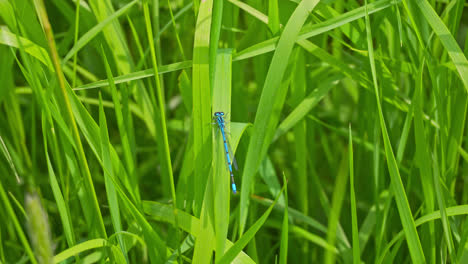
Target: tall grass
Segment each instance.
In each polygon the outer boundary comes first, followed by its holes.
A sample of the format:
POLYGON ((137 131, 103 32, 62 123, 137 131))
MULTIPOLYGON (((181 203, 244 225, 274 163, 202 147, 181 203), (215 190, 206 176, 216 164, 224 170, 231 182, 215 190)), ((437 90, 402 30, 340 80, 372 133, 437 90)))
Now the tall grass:
POLYGON ((468 259, 468 190, 465 176, 468 171, 466 119, 468 102, 468 21, 465 1, 419 0, 336 1, 301 0, 204 0, 200 1, 100 0, 76 1, 0 0, 0 219, 0 263, 432 263, 466 263, 468 259), (240 168, 234 172, 239 194, 232 194, 221 134, 212 121, 214 112, 227 112, 227 135, 240 168))

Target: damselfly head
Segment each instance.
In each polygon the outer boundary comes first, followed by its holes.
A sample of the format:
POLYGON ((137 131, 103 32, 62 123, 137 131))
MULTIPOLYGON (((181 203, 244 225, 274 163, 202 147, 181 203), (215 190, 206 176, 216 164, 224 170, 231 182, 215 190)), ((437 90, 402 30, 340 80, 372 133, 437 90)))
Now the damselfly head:
POLYGON ((217 117, 224 116, 224 112, 215 112, 214 115, 215 116, 217 117))

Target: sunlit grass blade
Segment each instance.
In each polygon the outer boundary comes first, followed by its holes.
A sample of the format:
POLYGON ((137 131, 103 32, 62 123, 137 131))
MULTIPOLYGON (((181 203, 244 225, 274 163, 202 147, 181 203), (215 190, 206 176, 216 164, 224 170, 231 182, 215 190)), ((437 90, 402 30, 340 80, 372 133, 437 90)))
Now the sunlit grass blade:
POLYGON ((125 259, 125 257, 122 252, 120 248, 114 245, 110 245, 110 247, 112 254, 112 259, 115 263, 120 264, 124 264, 129 262, 125 259))
POLYGON ((210 125, 211 121, 211 107, 212 97, 210 77, 209 55, 210 39, 210 31, 212 16, 211 8, 213 4, 212 0, 201 1, 199 6, 194 38, 192 77, 192 96, 193 102, 192 106, 193 134, 193 157, 195 161, 193 186, 195 197, 194 211, 195 215, 199 215, 201 211, 205 188, 209 173, 209 166, 211 163, 212 150, 210 136, 211 138, 212 129, 210 125))
POLYGON ((13 8, 10 2, 8 1, 0 1, 0 13, 6 24, 10 26, 11 28, 15 24, 15 20, 16 20, 13 8))
POLYGON ((204 195, 201 211, 200 218, 200 223, 199 228, 200 232, 196 239, 192 261, 196 263, 208 263, 212 258, 213 251, 217 246, 215 226, 214 219, 215 221, 214 198, 214 192, 215 188, 213 185, 213 174, 217 171, 211 170, 206 184, 206 189, 204 195))
POLYGON ((273 35, 276 35, 278 32, 280 28, 279 14, 278 7, 278 0, 269 0, 268 9, 268 25, 273 35))
POLYGON ((212 12, 211 18, 212 17, 210 33, 209 34, 210 38, 209 43, 209 67, 210 87, 214 87, 216 69, 217 69, 218 48, 221 30, 223 14, 223 1, 213 1, 212 12))
POLYGON ((285 27, 278 43, 278 48, 273 56, 267 76, 264 85, 257 110, 253 130, 253 134, 247 151, 246 162, 242 178, 240 211, 239 234, 242 234, 245 228, 247 218, 250 190, 252 182, 257 170, 267 151, 271 138, 266 138, 267 132, 274 136, 270 131, 265 131, 268 129, 275 129, 276 124, 272 124, 272 127, 268 127, 271 120, 277 116, 273 114, 273 106, 277 96, 281 91, 280 87, 284 89, 285 87, 280 84, 283 78, 287 64, 283 62, 289 60, 295 40, 306 19, 317 3, 319 1, 303 1, 295 10, 285 27))
POLYGON ((82 252, 93 249, 96 249, 108 246, 109 245, 107 241, 108 240, 97 238, 99 239, 94 239, 86 241, 69 248, 54 256, 54 263, 59 263, 73 256, 77 255, 82 252))
POLYGON ((243 2, 236 0, 228 0, 228 1, 236 6, 241 9, 248 13, 252 16, 258 19, 265 24, 268 24, 268 17, 264 14, 251 6, 243 2))
MULTIPOLYGON (((213 191, 213 196, 205 198, 213 199, 214 219, 214 229, 216 238, 216 252, 224 252, 225 244, 228 232, 230 209, 230 177, 229 172, 226 168, 226 155, 220 129, 213 125, 214 132, 212 137, 213 143, 213 159, 212 163, 213 191)), ((228 115, 231 111, 232 55, 232 50, 223 49, 219 51, 216 57, 216 69, 215 71, 212 102, 213 108, 213 112, 223 112, 228 115)), ((226 123, 226 131, 230 131, 230 123, 226 123)), ((216 254, 217 262, 222 256, 222 254, 216 254)), ((230 140, 230 135, 225 136, 230 140)))
POLYGON ((51 71, 55 71, 55 70, 46 50, 27 39, 17 36, 13 33, 9 32, 5 27, 0 27, 0 44, 6 45, 11 47, 20 48, 20 46, 24 47, 24 51, 36 58, 47 66, 51 71), (19 44, 18 40, 23 43, 19 44))

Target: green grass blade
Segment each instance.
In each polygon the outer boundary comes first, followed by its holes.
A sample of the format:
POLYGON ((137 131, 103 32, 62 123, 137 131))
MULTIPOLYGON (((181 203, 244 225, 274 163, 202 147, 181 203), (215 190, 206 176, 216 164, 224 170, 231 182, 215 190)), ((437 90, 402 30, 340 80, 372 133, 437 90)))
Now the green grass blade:
MULTIPOLYGON (((273 197, 276 197, 280 191, 281 190, 281 186, 279 182, 278 177, 275 170, 272 162, 270 158, 267 157, 262 163, 259 168, 259 175, 265 183, 267 186, 270 193, 273 197)), ((283 206, 285 205, 284 196, 281 196, 278 202, 278 204, 283 206)), ((254 198, 257 196, 253 196, 254 198)))
POLYGON ((278 6, 278 0, 269 0, 268 9, 268 25, 271 32, 275 35, 277 34, 280 28, 280 24, 278 6))
MULTIPOLYGON (((333 192, 332 202, 331 207, 328 225, 327 236, 327 241, 329 245, 335 245, 337 233, 337 227, 338 227, 343 204, 346 191, 346 187, 348 179, 348 174, 349 170, 348 165, 348 158, 344 150, 344 154, 341 160, 335 182, 335 188, 333 192)), ((335 263, 336 253, 332 251, 328 250, 325 254, 325 259, 324 263, 335 263)))
POLYGON ((280 259, 279 263, 281 264, 285 264, 287 263, 288 255, 288 241, 289 229, 288 204, 288 197, 287 190, 288 190, 286 177, 285 177, 283 173, 283 181, 285 186, 284 188, 285 206, 283 216, 283 221, 281 231, 281 238, 280 255, 280 259))
MULTIPOLYGON (((130 73, 115 77, 114 80, 115 84, 130 82, 135 80, 139 80, 152 77, 154 76, 154 69, 148 69, 144 70, 130 73)), ((192 67, 192 61, 184 61, 167 65, 163 65, 159 67, 158 74, 162 74, 184 69, 192 67)), ((82 85, 73 89, 76 90, 84 90, 97 88, 101 87, 105 87, 109 85, 109 80, 101 80, 99 81, 88 84, 82 85)))
POLYGON ((433 167, 433 177, 437 200, 439 209, 441 216, 441 220, 443 228, 445 241, 447 243, 450 259, 456 260, 457 259, 455 251, 454 243, 452 237, 452 231, 450 227, 450 223, 449 219, 447 215, 445 202, 444 196, 440 182, 442 180, 440 176, 440 171, 437 159, 437 155, 432 159, 433 161, 432 165, 433 167))
POLYGON ((353 244, 352 248, 353 252, 353 264, 361 264, 360 255, 359 234, 357 214, 357 210, 355 193, 354 180, 354 165, 352 137, 351 124, 349 127, 349 147, 348 151, 349 159, 349 164, 350 186, 350 195, 352 226, 352 238, 353 244))
POLYGON ((190 112, 192 109, 192 84, 187 73, 187 71, 183 70, 179 76, 179 84, 178 84, 184 105, 185 105, 187 112, 190 112))
MULTIPOLYGON (((78 40, 80 23, 79 24, 80 18, 80 8, 81 4, 80 2, 76 2, 75 14, 75 18, 74 39, 74 44, 75 46, 78 40)), ((73 56, 73 70, 72 83, 72 87, 75 87, 76 85, 77 75, 76 77, 77 67, 77 54, 76 52, 73 56)))
POLYGON ((304 118, 330 91, 330 90, 336 86, 340 78, 338 75, 336 78, 331 78, 323 82, 315 89, 307 95, 281 123, 277 128, 274 140, 285 134, 288 131, 304 118))
POLYGON ((236 0, 228 0, 228 1, 236 6, 241 9, 242 9, 265 24, 268 24, 268 17, 264 14, 251 6, 243 2, 236 0))
MULTIPOLYGON (((185 54, 179 35, 179 31, 176 24, 174 15, 172 9, 171 5, 170 0, 167 1, 170 13, 171 19, 172 24, 175 32, 175 35, 178 47, 181 54, 182 59, 185 60, 185 54)), ((159 28, 156 33, 158 34, 160 32, 159 28)))
POLYGON ((218 55, 218 49, 220 37, 222 23, 223 13, 223 1, 214 1, 212 8, 212 16, 211 27, 209 37, 210 35, 209 46, 209 57, 210 83, 210 87, 214 88, 215 77, 215 73, 217 68, 216 66, 218 55))
MULTIPOLYGON (((305 26, 295 38, 297 40, 304 40, 332 30, 346 24, 364 17, 365 15, 365 7, 360 7, 334 18, 325 21, 321 23, 305 26)), ((281 37, 275 37, 251 46, 237 53, 233 58, 233 61, 242 60, 270 52, 278 48, 279 44, 278 42, 281 37)), ((369 14, 375 13, 391 6, 393 0, 381 0, 376 2, 369 4, 368 9, 369 14)), ((286 31, 285 27, 284 31, 286 31)))
POLYGON ((101 33, 104 28, 115 20, 120 16, 128 12, 130 8, 138 2, 138 0, 134 0, 129 3, 111 15, 107 17, 82 36, 76 43, 73 47, 67 54, 62 61, 62 64, 64 64, 70 59, 88 43, 96 36, 101 33))
POLYGON ((47 148, 47 136, 48 134, 46 126, 47 122, 43 116, 42 123, 42 129, 44 137, 44 141, 45 153, 47 163, 49 178, 49 180, 53 194, 57 204, 58 209, 62 223, 64 232, 69 246, 74 246, 76 243, 73 224, 72 225, 69 206, 65 202, 62 193, 49 157, 49 154, 47 148))
MULTIPOLYGON (((107 161, 105 165, 103 161, 103 168, 106 175, 112 182, 116 190, 124 205, 142 230, 145 240, 148 245, 153 245, 149 251, 150 258, 152 263, 159 263, 165 259, 165 246, 163 242, 159 236, 156 232, 147 221, 139 210, 135 205, 133 201, 136 200, 133 198, 132 200, 127 196, 132 194, 130 193, 126 194, 125 190, 118 180, 115 176, 116 174, 111 173, 108 169, 110 167, 107 161)), ((108 153, 110 152, 110 159, 112 162, 112 168, 119 165, 117 155, 112 147, 108 143, 108 153)), ((87 120, 88 129, 93 128, 97 125, 87 120)), ((101 152, 99 157, 103 160, 104 159, 109 160, 108 154, 104 155, 101 152)), ((115 197, 111 197, 112 202, 114 207, 116 206, 114 201, 115 197)), ((96 138, 101 140, 101 135, 96 138)), ((96 131, 94 128, 93 130, 95 133, 96 131)), ((103 147, 99 147, 100 149, 103 147)), ((77 100, 76 98, 73 99, 77 100)))
MULTIPOLYGON (((230 246, 226 241, 228 231, 230 202, 230 177, 226 165, 225 152, 222 139, 219 132, 214 129, 217 133, 213 133, 213 152, 212 171, 210 174, 206 188, 200 220, 202 224, 200 234, 197 238, 195 245, 195 249, 193 261, 202 263, 208 261, 213 250, 217 251, 216 258, 218 260, 223 256, 218 252, 225 252, 230 246)), ((221 49, 218 54, 216 66, 214 87, 212 101, 213 99, 213 112, 218 111, 223 111, 229 114, 230 110, 231 95, 230 91, 231 87, 231 73, 232 51, 229 49, 221 49)), ((230 133, 226 135, 231 140, 230 143, 234 154, 241 137, 248 124, 229 122, 226 127, 230 133)))
MULTIPOLYGON (((130 191, 127 195, 124 190, 131 191, 118 184, 117 179, 111 177, 117 191, 122 199, 124 204, 142 229, 145 239, 147 243, 155 246, 150 248, 149 253, 151 261, 155 263, 160 263, 165 257, 165 245, 159 236, 143 216, 134 203, 135 199, 130 191)), ((102 162, 101 143, 100 141, 99 128, 92 118, 89 113, 79 101, 76 95, 70 91, 69 92, 71 105, 77 119, 76 118, 78 124, 82 130, 84 136, 98 159, 102 162)), ((113 168, 119 168, 119 173, 125 174, 125 170, 119 159, 115 150, 111 145, 110 150, 111 159, 113 163, 113 168)))
MULTIPOLYGON (((292 179, 292 186, 297 186, 298 190, 298 201, 300 210, 304 215, 308 215, 309 211, 309 182, 307 168, 307 159, 309 155, 307 140, 307 123, 305 119, 296 124, 293 131, 295 139, 294 145, 297 163, 296 174, 297 175, 293 181, 292 179)), ((305 54, 303 50, 299 49, 296 55, 296 61, 297 61, 294 75, 291 81, 291 88, 292 101, 296 110, 304 98, 308 98, 306 96, 308 81, 306 71, 306 65, 305 54)), ((307 244, 303 244, 302 249, 304 254, 309 250, 307 244)), ((280 124, 276 132, 274 140, 277 138, 278 132, 282 124, 280 124)))
POLYGON ((47 12, 46 12, 44 4, 42 0, 35 0, 34 4, 48 40, 49 49, 52 55, 54 65, 59 83, 61 93, 65 106, 68 121, 70 122, 71 129, 76 143, 79 161, 85 181, 85 186, 87 194, 89 195, 88 200, 91 204, 94 211, 92 223, 94 227, 93 228, 97 235, 103 237, 107 237, 101 212, 97 198, 93 182, 84 150, 81 141, 80 136, 74 115, 71 107, 65 80, 60 62, 58 60, 59 57, 57 51, 52 30, 50 24, 47 12))
MULTIPOLYGON (((101 49, 103 55, 104 63, 111 90, 112 99, 114 104, 114 108, 123 151, 124 161, 125 159, 124 165, 127 171, 127 177, 126 182, 129 186, 138 201, 140 199, 137 179, 134 168, 135 166, 133 158, 134 156, 130 144, 129 134, 133 132, 127 130, 127 128, 124 119, 123 111, 121 106, 120 97, 114 82, 112 72, 105 54, 104 49, 101 49)), ((107 147, 102 149, 103 159, 104 164, 104 157, 109 154, 107 147)), ((104 132, 101 123, 101 138, 104 132)), ((102 101, 100 98, 100 106, 102 101)), ((105 129, 107 132, 107 124, 105 129)), ((103 142, 104 145, 108 143, 103 142)), ((113 173, 112 170, 108 172, 113 173)), ((120 93, 124 95, 124 92, 120 93)), ((128 107, 128 105, 124 107, 128 107)), ((105 139, 101 139, 101 141, 105 139)), ((110 158, 109 156, 106 158, 110 158)))
POLYGON ((463 52, 453 36, 447 27, 431 6, 428 1, 424 0, 417 0, 416 3, 420 9, 426 20, 439 38, 445 48, 453 63, 466 90, 468 91, 468 62, 463 52))
POLYGON ((265 222, 270 214, 274 206, 277 202, 281 194, 283 193, 285 187, 284 185, 280 192, 272 204, 257 221, 253 224, 237 242, 230 248, 226 252, 217 264, 231 263, 234 259, 239 253, 255 235, 265 222))
POLYGON ((279 85, 283 78, 287 64, 283 62, 289 59, 296 38, 309 13, 319 1, 303 1, 296 9, 286 25, 278 43, 278 47, 271 62, 257 110, 256 116, 253 129, 253 134, 248 148, 245 166, 242 179, 239 230, 240 235, 244 232, 248 211, 248 201, 250 193, 250 188, 261 161, 264 157, 268 148, 271 138, 266 138, 266 128, 272 119, 273 103, 281 91, 279 85))
POLYGON ((114 245, 111 245, 110 248, 112 253, 113 259, 112 259, 115 263, 119 264, 123 264, 128 263, 128 262, 120 249, 114 245))
MULTIPOLYGON (((213 141, 213 159, 212 163, 213 173, 213 193, 214 227, 216 238, 216 252, 224 252, 225 242, 227 238, 230 212, 230 177, 229 172, 226 168, 226 160, 223 140, 220 132, 218 128, 214 126, 213 141)), ((218 52, 216 59, 216 67, 214 81, 212 102, 213 108, 213 112, 217 112, 221 111, 228 114, 231 113, 231 102, 232 50, 224 49, 218 52)), ((230 123, 226 123, 226 130, 231 132, 230 123)), ((216 254, 216 260, 219 261, 223 254, 216 254)), ((227 134, 228 140, 230 139, 229 133, 227 134)))
MULTIPOLYGON (((153 220, 165 222, 172 224, 174 223, 174 216, 173 211, 171 207, 157 202, 151 201, 143 201, 143 208, 144 212, 150 216, 153 220)), ((185 212, 178 210, 177 215, 178 219, 179 227, 186 232, 187 232, 196 237, 200 236, 202 231, 201 220, 185 212)), ((245 252, 241 251, 234 260, 235 263, 255 263, 245 252)), ((226 250, 232 247, 233 243, 226 239, 226 250)))
MULTIPOLYGON (((90 114, 86 109, 81 103, 76 95, 71 91, 69 91, 70 101, 72 109, 76 119, 76 121, 82 132, 84 137, 88 143, 92 151, 100 162, 102 162, 101 144, 100 137, 100 131, 99 127, 94 120, 90 114)), ((114 147, 110 145, 111 157, 113 164, 114 168, 119 168, 119 172, 121 177, 126 178, 126 171, 123 166, 119 159, 114 147)), ((130 188, 126 186, 132 196, 132 200, 136 200, 130 188)))
POLYGON ((468 40, 464 33, 468 4, 461 0, 375 0, 368 4, 355 0, 270 0, 184 1, 90 0, 86 1, 0 0, 0 176, 5 200, 0 193, 0 252, 0 263, 31 263, 39 258, 28 234, 39 234, 41 230, 26 233, 25 195, 34 190, 39 194, 49 219, 55 255, 95 238, 106 240, 106 244, 72 254, 60 263, 204 263, 229 261, 233 263, 381 263, 462 262, 468 258, 468 223, 463 205, 467 204, 468 138, 466 123, 468 96, 465 77, 468 40), (227 134, 240 170, 233 171, 239 195, 232 194, 222 138, 212 119, 214 111, 226 112, 227 134), (271 205, 271 213, 262 224, 255 223, 271 205), (287 196, 281 192, 283 175, 287 175, 287 196), (349 172, 350 186, 345 184, 349 172))
MULTIPOLYGON (((111 158, 110 156, 108 130, 106 118, 104 110, 102 103, 102 97, 100 93, 99 98, 100 103, 99 108, 99 114, 100 132, 102 155, 103 167, 105 168, 104 173, 106 192, 111 216, 112 224, 114 228, 115 232, 119 232, 123 231, 121 218, 120 216, 119 203, 116 190, 114 185, 108 174, 114 175, 111 158)), ((125 245, 120 235, 118 238, 121 251, 128 263, 128 257, 126 251, 125 245)), ((108 74, 109 74, 110 69, 107 68, 108 74)))
MULTIPOLYGON (((186 12, 188 12, 191 8, 193 6, 193 2, 190 2, 176 13, 173 18, 171 16, 171 20, 166 23, 156 34, 153 40, 154 42, 158 41, 162 34, 172 25, 174 25, 174 22, 186 12)), ((148 47, 142 55, 139 62, 137 64, 136 69, 140 69, 144 64, 145 66, 145 59, 149 53, 150 51, 150 47, 148 47)), ((161 67, 160 72, 162 69, 161 67)))
POLYGON ((319 246, 328 251, 332 251, 336 254, 340 253, 339 252, 337 248, 327 243, 327 241, 320 236, 314 234, 308 231, 297 226, 292 226, 291 231, 293 233, 296 235, 301 236, 311 242, 319 246))
MULTIPOLYGON (((292 235, 303 238, 309 242, 314 244, 326 250, 328 250, 334 252, 335 254, 339 254, 340 252, 337 248, 333 246, 328 244, 326 240, 321 237, 320 235, 316 235, 296 225, 290 225, 289 231, 290 235, 292 235)), ((279 230, 282 226, 278 221, 270 220, 264 224, 264 227, 269 227, 274 228, 279 230)), ((278 206, 278 204, 275 205, 278 206)))
POLYGON ((18 235, 21 242, 21 244, 24 248, 24 250, 28 256, 30 261, 34 264, 38 264, 38 263, 32 250, 27 238, 26 237, 17 217, 10 202, 3 186, 2 182, 0 180, 0 199, 2 200, 4 208, 6 209, 7 213, 8 219, 13 222, 14 228, 18 235))
MULTIPOLYGON (((441 218, 441 212, 438 210, 431 213, 425 215, 419 218, 414 222, 416 227, 418 227, 428 222, 432 222, 441 218)), ((392 237, 394 238, 389 242, 387 244, 385 248, 382 252, 382 254, 377 262, 378 263, 382 263, 387 253, 394 244, 405 237, 405 230, 401 231, 392 237)), ((447 207, 446 210, 447 216, 450 217, 461 215, 468 215, 468 205, 457 205, 459 206, 447 207)))
POLYGON ((73 256, 77 255, 82 252, 93 249, 96 249, 109 246, 107 240, 97 238, 99 239, 94 239, 83 242, 65 250, 58 254, 54 256, 54 260, 53 263, 59 263, 73 256))
POLYGON ((379 119, 383 138, 388 169, 391 179, 391 183, 401 220, 405 233, 411 257, 414 263, 424 263, 425 260, 420 241, 405 191, 399 172, 398 166, 395 159, 386 126, 381 106, 375 66, 374 55, 372 41, 372 36, 370 27, 370 23, 368 15, 366 15, 366 23, 367 41, 369 53, 369 57, 372 73, 376 99, 377 102, 379 119))
MULTIPOLYGON (((209 263, 212 258, 213 251, 217 246, 215 226, 214 205, 214 196, 213 192, 215 189, 213 181, 213 174, 217 171, 212 170, 208 176, 209 177, 206 185, 206 189, 204 193, 204 197, 202 206, 201 210, 200 221, 200 231, 195 243, 193 256, 192 261, 195 263, 209 263)), ((199 9, 201 10, 203 6, 199 9)))
MULTIPOLYGON (((318 221, 311 217, 306 215, 299 211, 289 206, 288 210, 288 214, 291 219, 296 223, 303 223, 325 234, 327 232, 327 228, 322 224, 318 221)), ((252 200, 266 206, 270 206, 271 205, 273 201, 269 199, 263 197, 255 196, 257 195, 252 195, 252 200)), ((284 212, 284 205, 280 205, 281 197, 280 199, 276 205, 275 205, 274 209, 279 212, 284 212)), ((278 194, 280 190, 279 188, 278 192, 278 194)))
POLYGON ((19 184, 23 182, 22 178, 20 178, 20 177, 17 170, 9 151, 4 141, 2 136, 0 134, 0 148, 12 171, 13 172, 17 183, 19 184))
POLYGON ((193 102, 192 106, 193 134, 193 153, 195 162, 194 173, 194 182, 193 186, 195 194, 195 208, 194 206, 195 215, 200 215, 207 178, 211 161, 211 142, 210 138, 211 134, 211 110, 212 94, 210 84, 209 67, 209 48, 210 46, 209 39, 212 16, 211 8, 213 4, 212 0, 201 1, 199 8, 194 36, 193 62, 192 73, 192 96, 193 102))
POLYGON ((5 22, 9 27, 13 28, 16 22, 14 21, 16 20, 13 8, 11 4, 7 0, 4 0, 0 1, 0 15, 5 22))
MULTIPOLYGON (((132 68, 132 59, 126 42, 125 41, 126 37, 123 32, 123 30, 118 20, 114 19, 111 19, 110 23, 105 27, 102 30, 104 38, 107 44, 112 51, 113 56, 115 61, 118 66, 119 72, 124 73, 129 73, 132 68)), ((115 11, 113 7, 112 1, 108 0, 89 0, 88 3, 89 5, 87 9, 91 11, 91 15, 97 19, 98 23, 103 22, 114 16, 119 11, 115 11)))
POLYGON ((36 58, 49 68, 51 71, 55 71, 55 70, 46 50, 27 39, 16 35, 10 32, 4 27, 0 27, 0 44, 6 45, 11 47, 20 48, 20 46, 24 47, 24 51, 32 56, 36 58))
MULTIPOLYGON (((158 117, 160 124, 159 124, 162 134, 162 143, 157 143, 160 145, 159 149, 164 151, 160 152, 161 158, 161 164, 163 169, 163 177, 167 177, 169 180, 172 199, 176 206, 176 197, 174 179, 172 169, 172 165, 169 146, 166 123, 166 107, 163 88, 159 78, 158 68, 155 49, 154 48, 152 28, 149 16, 148 5, 147 1, 144 4, 144 11, 146 28, 150 46, 152 65, 153 65, 154 75, 156 86, 157 103, 159 105, 154 105, 156 114, 156 110, 159 110, 158 117)), ((156 102, 152 102, 155 104, 156 102)))
MULTIPOLYGON (((414 130, 416 146, 416 158, 418 161, 418 166, 420 170, 421 184, 423 188, 425 203, 425 212, 428 213, 434 211, 434 182, 426 175, 433 175, 432 166, 431 167, 430 147, 427 145, 426 134, 423 122, 422 113, 422 105, 423 99, 422 86, 423 84, 422 75, 424 63, 422 63, 419 76, 416 82, 416 89, 414 99, 414 130)), ((432 256, 435 256, 435 243, 434 239, 432 245, 432 256)), ((430 233, 434 233, 434 228, 433 224, 429 224, 430 233)), ((453 244, 449 251, 451 256, 453 257, 453 244)))

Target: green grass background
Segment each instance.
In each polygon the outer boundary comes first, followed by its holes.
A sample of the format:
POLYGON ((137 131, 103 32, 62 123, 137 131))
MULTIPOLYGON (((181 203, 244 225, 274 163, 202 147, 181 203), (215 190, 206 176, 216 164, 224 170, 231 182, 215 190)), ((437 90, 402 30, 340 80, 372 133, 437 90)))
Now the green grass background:
POLYGON ((468 263, 468 189, 466 185, 468 166, 466 119, 468 102, 468 5, 462 0, 379 0, 375 1, 311 0, 86 0, 0 0, 0 223, 0 263, 378 263, 468 263), (232 194, 220 133, 212 123, 213 112, 226 112, 228 135, 240 169, 234 172, 239 194, 232 194))

